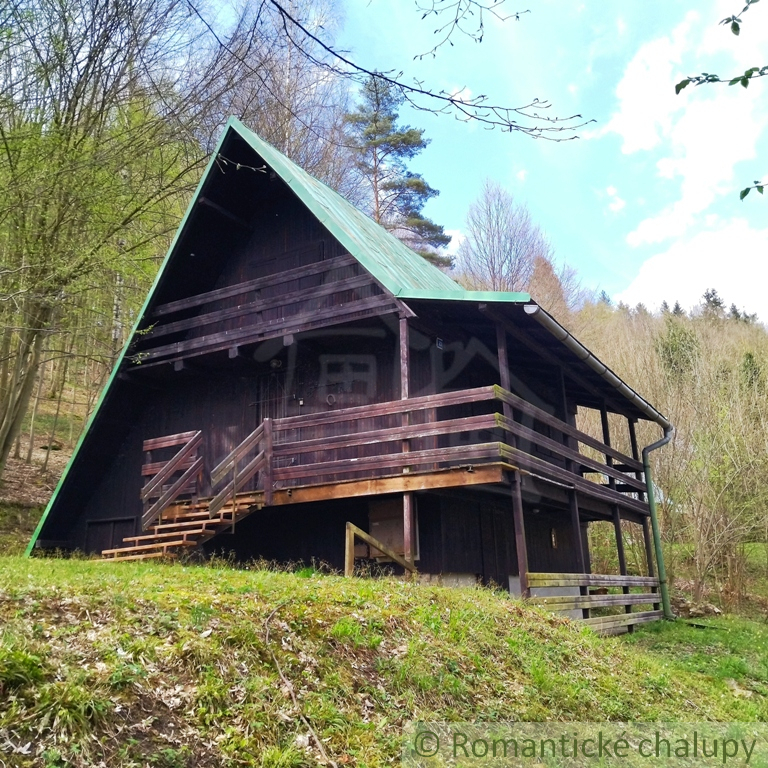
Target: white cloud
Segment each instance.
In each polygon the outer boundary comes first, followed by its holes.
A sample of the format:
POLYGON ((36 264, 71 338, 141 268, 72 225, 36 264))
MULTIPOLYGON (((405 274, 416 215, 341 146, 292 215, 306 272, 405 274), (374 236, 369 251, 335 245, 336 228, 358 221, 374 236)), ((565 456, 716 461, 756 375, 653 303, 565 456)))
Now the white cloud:
POLYGON ((742 26, 743 34, 750 30, 751 38, 746 46, 716 21, 733 12, 727 0, 716 0, 702 17, 692 10, 668 36, 645 43, 630 61, 616 90, 618 108, 607 125, 595 135, 617 134, 622 138, 622 153, 653 152, 647 159, 655 164, 656 178, 667 180, 665 199, 675 194, 677 199, 649 211, 647 216, 625 237, 629 245, 655 244, 687 233, 720 197, 737 194, 743 179, 736 179, 734 170, 737 163, 755 158, 758 141, 768 125, 768 114, 759 87, 746 89, 724 85, 690 86, 679 95, 674 92, 674 83, 703 69, 719 71, 723 76, 743 71, 750 56, 768 44, 768 28, 753 10, 742 26))
POLYGON ((618 190, 613 186, 607 186, 606 193, 610 199, 607 207, 613 212, 621 211, 625 207, 626 203, 618 194, 618 190))
POLYGON ((461 244, 466 238, 462 231, 457 229, 445 229, 444 232, 452 238, 446 249, 446 253, 450 256, 455 256, 461 244))
POLYGON ((696 98, 669 131, 669 153, 656 163, 659 177, 680 181, 680 198, 657 214, 642 221, 627 237, 627 242, 633 246, 649 243, 659 243, 666 239, 682 235, 696 222, 696 215, 707 210, 718 197, 725 194, 736 194, 734 167, 737 162, 754 158, 758 139, 768 123, 765 111, 759 107, 758 96, 722 86, 705 86, 710 88, 711 97, 696 98))
POLYGON ((677 300, 687 310, 698 304, 705 290, 715 288, 727 304, 735 303, 739 309, 757 313, 762 321, 768 321, 768 293, 764 290, 768 273, 768 229, 752 229, 744 219, 734 219, 725 223, 718 229, 701 231, 689 238, 677 241, 666 250, 653 256, 642 265, 637 276, 627 289, 615 297, 632 306, 640 302, 656 309, 664 299, 671 304, 677 300))
POLYGON ((526 169, 522 169, 516 173, 516 178, 520 181, 525 183, 528 173, 526 169))
POLYGON ((684 107, 684 102, 676 99, 673 86, 677 69, 680 65, 682 52, 690 47, 691 29, 699 19, 699 15, 693 11, 688 13, 683 22, 674 29, 670 36, 651 41, 643 45, 628 65, 616 90, 618 109, 606 126, 590 135, 598 138, 614 132, 623 138, 622 152, 627 154, 642 150, 649 150, 659 145, 664 137, 671 129, 673 115, 684 107))

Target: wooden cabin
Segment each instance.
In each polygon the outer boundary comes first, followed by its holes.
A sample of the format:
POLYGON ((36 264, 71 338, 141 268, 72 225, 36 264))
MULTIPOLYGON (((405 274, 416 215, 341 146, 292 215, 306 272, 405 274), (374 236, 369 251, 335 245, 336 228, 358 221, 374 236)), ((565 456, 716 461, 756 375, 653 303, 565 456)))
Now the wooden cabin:
POLYGON ((226 552, 241 560, 264 558, 281 562, 320 561, 349 572, 357 559, 385 562, 447 584, 491 583, 585 617, 609 632, 660 616, 646 485, 634 425, 642 418, 669 429, 668 421, 585 349, 525 293, 468 292, 232 118, 226 128, 144 306, 138 322, 27 550, 80 550, 117 560, 226 552), (586 530, 591 521, 607 521, 619 533, 622 519, 638 523, 644 538, 647 573, 628 576, 621 535, 616 536, 620 574, 592 574, 586 530), (603 417, 601 440, 576 428, 577 409, 594 409, 603 417), (617 413, 628 430, 629 456, 610 445, 617 413), (621 613, 599 618, 588 612, 612 607, 621 613))

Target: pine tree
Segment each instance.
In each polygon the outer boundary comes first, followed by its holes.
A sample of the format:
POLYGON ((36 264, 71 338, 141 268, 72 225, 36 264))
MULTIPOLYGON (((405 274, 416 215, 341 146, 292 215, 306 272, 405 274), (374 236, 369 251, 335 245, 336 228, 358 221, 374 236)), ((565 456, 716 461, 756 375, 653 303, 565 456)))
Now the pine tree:
POLYGON ((660 310, 662 314, 666 315, 670 313, 670 309, 668 304, 666 300, 663 300, 661 306, 660 305, 660 310))
POLYGON ((675 301, 675 303, 672 310, 672 314, 675 316, 680 317, 685 315, 685 312, 679 302, 680 301, 675 301))
POLYGON ((422 151, 428 144, 421 129, 398 125, 399 109, 404 99, 388 82, 372 76, 363 86, 362 99, 356 112, 347 115, 346 120, 357 151, 357 169, 370 189, 371 216, 375 221, 385 227, 415 251, 438 266, 451 266, 451 259, 439 251, 452 240, 442 227, 424 216, 422 210, 427 201, 439 194, 421 176, 408 170, 407 163, 422 151))
POLYGON ((718 315, 722 314, 724 307, 724 302, 715 289, 707 289, 703 295, 705 313, 718 315))

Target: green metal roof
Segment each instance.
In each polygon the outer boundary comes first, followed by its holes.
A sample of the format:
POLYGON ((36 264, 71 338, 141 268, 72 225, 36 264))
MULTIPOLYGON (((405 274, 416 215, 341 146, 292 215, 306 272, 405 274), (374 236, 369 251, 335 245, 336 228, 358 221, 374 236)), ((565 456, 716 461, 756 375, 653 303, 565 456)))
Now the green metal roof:
POLYGON ((467 291, 440 270, 410 249, 394 236, 357 209, 339 194, 312 176, 255 134, 233 116, 226 126, 235 130, 262 158, 267 164, 293 191, 306 206, 331 233, 381 284, 399 298, 463 300, 498 302, 529 302, 530 296, 520 293, 495 293, 467 291))

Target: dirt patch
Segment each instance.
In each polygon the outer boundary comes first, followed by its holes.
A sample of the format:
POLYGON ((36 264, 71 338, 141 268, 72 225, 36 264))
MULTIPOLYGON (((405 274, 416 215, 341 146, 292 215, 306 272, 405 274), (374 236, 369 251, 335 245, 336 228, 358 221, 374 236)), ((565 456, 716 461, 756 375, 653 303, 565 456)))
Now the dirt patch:
MULTIPOLYGON (((45 459, 46 450, 37 448, 33 451, 32 462, 28 464, 23 460, 9 458, 0 486, 0 503, 6 503, 21 507, 34 507, 43 506, 47 504, 70 457, 69 451, 51 451, 46 473, 42 474, 41 469, 45 459)), ((25 455, 26 448, 22 445, 22 455, 25 455)))

